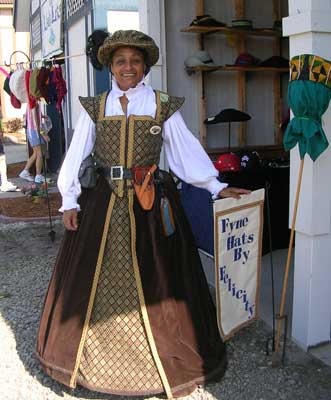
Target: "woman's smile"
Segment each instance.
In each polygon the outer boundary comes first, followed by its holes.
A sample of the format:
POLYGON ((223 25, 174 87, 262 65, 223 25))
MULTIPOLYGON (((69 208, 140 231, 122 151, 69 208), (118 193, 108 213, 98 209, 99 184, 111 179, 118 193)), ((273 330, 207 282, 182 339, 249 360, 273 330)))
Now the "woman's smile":
POLYGON ((112 60, 110 67, 112 73, 118 85, 121 90, 126 91, 131 88, 135 87, 142 79, 144 75, 145 65, 144 56, 141 51, 134 48, 128 47, 122 47, 115 51, 112 60))

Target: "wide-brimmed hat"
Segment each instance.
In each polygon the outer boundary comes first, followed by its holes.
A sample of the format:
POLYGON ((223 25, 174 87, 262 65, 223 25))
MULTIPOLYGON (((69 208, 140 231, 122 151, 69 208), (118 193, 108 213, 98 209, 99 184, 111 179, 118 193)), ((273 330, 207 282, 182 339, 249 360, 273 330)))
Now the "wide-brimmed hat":
POLYGON ((238 55, 235 61, 234 65, 237 66, 252 66, 257 65, 260 61, 258 58, 251 54, 246 52, 247 53, 242 53, 238 55))
POLYGON ((205 15, 200 15, 195 18, 190 24, 190 26, 209 26, 224 27, 225 25, 225 23, 219 21, 212 17, 208 14, 203 14, 205 15))
POLYGON ((237 122, 246 121, 251 119, 251 116, 248 114, 239 110, 231 108, 226 108, 228 109, 224 109, 219 113, 216 116, 207 118, 204 122, 204 123, 209 124, 214 124, 228 122, 237 122))
POLYGON ((232 28, 241 29, 251 29, 253 28, 253 24, 251 20, 247 19, 235 19, 237 20, 232 20, 232 28))
POLYGON ((147 66, 152 66, 158 61, 159 55, 159 48, 151 37, 144 33, 139 31, 133 30, 119 30, 114 32, 111 36, 106 38, 103 43, 100 47, 98 51, 98 59, 102 65, 109 65, 111 61, 114 51, 121 47, 133 47, 142 50, 146 55, 146 61, 147 66))
POLYGON ((215 64, 213 60, 207 51, 203 50, 198 50, 193 54, 185 59, 184 63, 186 67, 207 66, 215 66, 215 64))
POLYGON ((262 67, 266 67, 283 68, 289 68, 289 60, 281 56, 271 56, 271 57, 265 60, 260 62, 258 65, 262 67))

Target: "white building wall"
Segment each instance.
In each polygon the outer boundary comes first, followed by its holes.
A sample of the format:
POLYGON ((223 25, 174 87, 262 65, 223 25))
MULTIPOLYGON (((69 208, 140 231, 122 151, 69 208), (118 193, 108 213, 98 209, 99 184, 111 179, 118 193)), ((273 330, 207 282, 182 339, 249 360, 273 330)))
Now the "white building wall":
MULTIPOLYGON (((331 278, 330 257, 329 252, 331 245, 331 190, 330 181, 331 159, 330 145, 314 163, 306 154, 304 161, 302 184, 300 194, 296 225, 294 287, 292 333, 294 340, 305 349, 323 342, 330 341, 331 308, 330 287, 331 278)), ((330 1, 315 0, 303 1, 289 0, 289 17, 283 20, 284 33, 290 37, 290 57, 301 54, 315 54, 331 61, 331 51, 330 47, 331 35, 331 5, 330 1)), ((297 189, 300 160, 297 147, 291 151, 290 201, 291 205, 290 222, 292 220, 293 205, 297 189)), ((322 125, 330 144, 331 142, 331 108, 330 106, 322 118, 322 125)))
MULTIPOLYGON (((29 33, 15 33, 12 23, 13 22, 12 9, 0 8, 0 64, 3 65, 10 62, 11 54, 16 50, 20 50, 29 55, 29 33)), ((1 100, 2 112, 4 120, 15 118, 22 118, 23 114, 25 111, 25 105, 22 105, 22 109, 15 109, 11 104, 9 95, 1 89, 1 100)), ((21 62, 26 62, 27 58, 23 54, 17 53, 12 58, 12 63, 21 62)), ((0 72, 0 87, 3 88, 3 84, 6 77, 3 73, 0 72)), ((4 67, 7 72, 10 72, 10 68, 4 67)))
POLYGON ((74 56, 69 59, 67 72, 69 76, 68 81, 70 85, 70 92, 69 101, 70 111, 69 128, 73 129, 77 121, 81 108, 78 98, 80 96, 88 96, 88 75, 85 52, 86 36, 85 18, 82 18, 73 25, 70 28, 68 32, 68 56, 74 56))

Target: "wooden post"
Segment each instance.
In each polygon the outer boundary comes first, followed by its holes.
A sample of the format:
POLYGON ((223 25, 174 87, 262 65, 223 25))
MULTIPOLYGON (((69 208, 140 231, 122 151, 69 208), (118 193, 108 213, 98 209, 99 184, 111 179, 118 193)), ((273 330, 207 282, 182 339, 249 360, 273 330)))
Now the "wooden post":
MULTIPOLYGON (((242 71, 237 73, 237 86, 238 106, 239 110, 245 112, 246 110, 246 72, 242 71)), ((235 19, 245 18, 245 0, 235 0, 235 19)), ((242 122, 239 126, 238 131, 238 146, 241 147, 246 144, 246 123, 242 122)), ((246 43, 245 36, 241 35, 236 35, 236 49, 238 54, 246 52, 246 43)))
MULTIPOLYGON (((294 237, 296 221, 299 199, 301 188, 302 178, 304 163, 304 157, 300 162, 300 166, 299 170, 298 179, 293 211, 291 229, 289 244, 284 276, 279 315, 277 326, 277 330, 275 342, 275 353, 279 353, 279 347, 281 334, 282 324, 282 317, 284 316, 284 312, 286 297, 288 281, 290 264, 293 246, 294 237)), ((276 363, 278 363, 278 360, 275 356, 274 361, 276 363)))
MULTIPOLYGON (((205 149, 207 145, 207 130, 204 121, 206 117, 206 106, 205 89, 204 76, 204 72, 198 72, 198 80, 197 86, 198 84, 199 102, 199 138, 200 142, 205 149)), ((204 15, 204 0, 196 0, 196 15, 204 15)), ((197 36, 197 45, 198 49, 203 50, 204 48, 204 44, 203 35, 201 34, 197 36)))
MULTIPOLYGON (((282 102, 281 79, 281 74, 277 73, 274 73, 273 84, 273 89, 274 111, 274 140, 276 145, 282 144, 283 134, 281 130, 282 112, 282 102)), ((273 0, 273 20, 275 21, 281 19, 281 8, 279 0, 273 0)), ((273 41, 273 55, 281 55, 281 38, 274 38, 273 41)))
POLYGON ((235 0, 235 13, 236 19, 240 19, 245 18, 245 4, 244 0, 235 0))
POLYGON ((203 15, 204 13, 204 0, 196 0, 196 13, 197 17, 199 15, 203 15))

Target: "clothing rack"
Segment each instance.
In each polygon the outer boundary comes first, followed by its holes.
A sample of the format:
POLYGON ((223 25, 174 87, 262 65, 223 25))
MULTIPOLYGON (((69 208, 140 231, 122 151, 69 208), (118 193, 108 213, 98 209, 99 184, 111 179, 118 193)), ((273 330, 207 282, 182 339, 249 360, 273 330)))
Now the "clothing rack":
POLYGON ((9 63, 5 62, 4 60, 4 64, 0 64, 0 67, 20 67, 18 66, 29 68, 38 67, 38 64, 44 65, 50 63, 53 65, 55 65, 57 61, 73 58, 77 57, 86 56, 86 54, 84 53, 73 55, 67 56, 53 57, 53 58, 34 60, 30 61, 30 59, 28 55, 22 51, 18 50, 16 50, 11 54, 9 63), (22 62, 12 63, 12 56, 16 53, 21 53, 27 57, 28 61, 26 62, 22 62))

